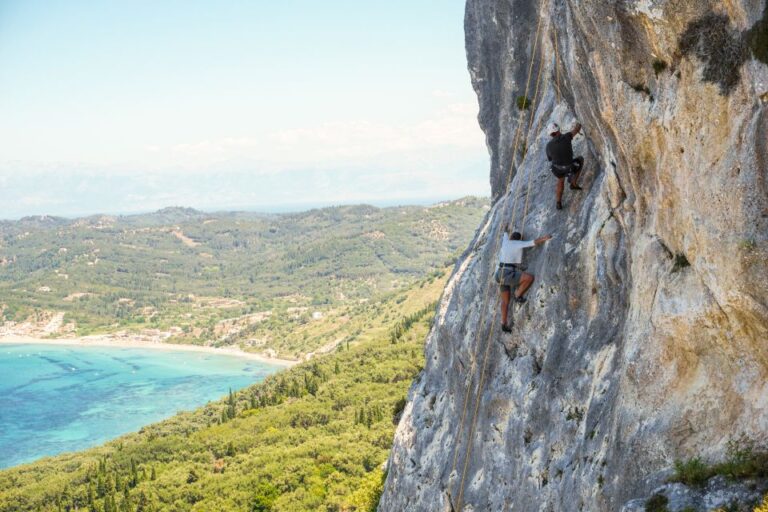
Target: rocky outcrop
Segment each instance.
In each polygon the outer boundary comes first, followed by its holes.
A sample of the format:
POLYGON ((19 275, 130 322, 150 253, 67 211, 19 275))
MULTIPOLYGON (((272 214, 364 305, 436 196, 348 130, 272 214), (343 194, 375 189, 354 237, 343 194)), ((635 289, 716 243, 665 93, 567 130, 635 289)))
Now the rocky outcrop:
POLYGON ((616 511, 662 486, 674 459, 721 457, 729 439, 742 436, 764 443, 768 430, 768 112, 768 67, 765 63, 766 7, 764 0, 584 0, 580 1, 468 0, 466 18, 467 55, 490 153, 494 207, 450 280, 426 345, 427 366, 412 387, 396 436, 380 510, 477 511, 616 511), (497 291, 492 280, 501 225, 510 221, 529 238, 551 232, 555 238, 543 247, 528 250, 526 264, 537 277, 527 304, 512 313, 516 324, 512 335, 499 332, 497 291), (554 121, 567 128, 577 119, 585 126, 574 147, 587 161, 581 192, 566 190, 564 211, 554 210, 554 181, 544 157, 546 123, 554 121), (522 117, 517 156, 513 158, 521 95, 532 103, 522 117))
POLYGON ((647 499, 636 499, 626 503, 619 512, 646 512, 656 502, 656 510, 665 507, 669 512, 688 511, 692 510, 740 512, 753 512, 756 506, 763 502, 763 496, 768 489, 764 481, 750 480, 742 482, 732 482, 721 476, 713 478, 702 488, 692 488, 680 483, 671 483, 660 487, 653 492, 653 496, 647 499))

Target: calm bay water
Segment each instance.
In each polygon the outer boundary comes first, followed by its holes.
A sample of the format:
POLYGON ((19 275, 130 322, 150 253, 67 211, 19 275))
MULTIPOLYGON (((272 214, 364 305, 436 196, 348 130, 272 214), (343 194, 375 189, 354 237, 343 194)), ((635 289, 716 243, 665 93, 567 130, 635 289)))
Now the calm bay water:
POLYGON ((225 395, 229 389, 237 390, 259 381, 281 368, 241 358, 192 352, 102 347, 84 347, 44 345, 1 345, 0 350, 0 468, 31 461, 41 457, 90 447, 168 417, 179 411, 192 409, 225 395))

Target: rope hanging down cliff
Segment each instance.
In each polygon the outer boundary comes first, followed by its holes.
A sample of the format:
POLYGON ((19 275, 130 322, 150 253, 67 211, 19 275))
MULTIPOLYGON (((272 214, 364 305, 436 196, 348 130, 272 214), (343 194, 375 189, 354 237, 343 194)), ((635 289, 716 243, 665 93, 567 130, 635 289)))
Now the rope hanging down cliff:
MULTIPOLYGON (((471 420, 458 495, 454 508, 460 511, 463 497, 465 480, 472 447, 472 439, 474 435, 478 410, 480 401, 479 396, 484 384, 490 345, 490 340, 494 338, 496 321, 498 311, 495 307, 490 332, 485 345, 481 374, 477 390, 477 398, 471 420)), ((462 412, 460 426, 454 451, 453 462, 450 475, 456 470, 458 459, 458 451, 464 427, 475 368, 477 361, 477 351, 479 347, 480 335, 484 330, 487 323, 483 315, 472 358, 462 412)), ((505 211, 509 195, 509 190, 516 165, 523 119, 524 109, 521 109, 518 124, 510 168, 507 174, 504 203, 500 211, 505 211)), ((543 65, 540 63, 536 84, 536 90, 531 107, 531 115, 523 144, 523 160, 527 151, 527 145, 530 135, 539 94, 543 65)), ((542 25, 542 16, 539 17, 529 68, 524 98, 527 99, 542 25)), ((522 226, 524 228, 528 210, 528 196, 530 192, 532 168, 521 181, 528 180, 522 226)), ((513 191, 514 198, 512 207, 513 215, 510 225, 514 226, 517 209, 518 191, 513 191)), ((485 311, 489 298, 490 286, 484 297, 480 311, 485 311)), ((495 240, 493 252, 497 252, 503 230, 495 240)), ((540 119, 537 128, 541 122, 540 119)))
MULTIPOLYGON (((457 435, 457 442, 454 448, 453 461, 451 470, 451 474, 456 470, 459 442, 463 429, 466 418, 467 407, 469 399, 470 389, 477 359, 477 350, 479 345, 475 342, 475 348, 472 357, 470 367, 468 374, 470 376, 464 398, 460 423, 459 431, 457 435)), ((511 181, 514 164, 514 160, 517 153, 520 132, 524 110, 521 108, 518 120, 518 124, 516 132, 511 164, 507 176, 505 188, 504 210, 509 196, 507 194, 511 181)), ((538 36, 541 25, 541 17, 537 29, 537 36, 534 40, 534 47, 532 53, 526 85, 525 92, 526 97, 529 90, 530 82, 534 60, 533 58, 538 44, 538 36)), ((485 311, 490 295, 487 289, 480 307, 480 312, 485 311)), ((485 326, 485 317, 482 317, 480 328, 477 332, 482 332, 485 326)), ((500 236, 495 240, 494 251, 497 249, 500 236)))
POLYGON ((559 70, 560 68, 560 64, 558 44, 558 37, 556 33, 553 38, 554 42, 555 66, 555 81, 557 96, 558 103, 562 100, 562 96, 560 84, 560 74, 559 70))
MULTIPOLYGON (((478 343, 475 343, 475 347, 472 357, 470 367, 468 374, 470 378, 468 381, 462 408, 462 412, 459 430, 457 437, 457 441, 454 450, 451 474, 456 470, 460 440, 464 426, 472 381, 477 360, 478 343)), ((518 148, 519 136, 522 125, 524 110, 521 109, 518 119, 518 123, 510 168, 507 174, 507 178, 504 192, 508 192, 512 177, 514 162, 518 148)), ((541 26, 541 17, 537 27, 537 35, 535 39, 526 83, 525 94, 527 96, 529 90, 533 67, 535 53, 538 43, 538 36, 541 26)), ((489 290, 486 290, 480 311, 485 311, 489 297, 489 290)), ((482 318, 480 328, 478 332, 482 332, 485 326, 485 317, 482 318)), ((495 242, 494 251, 497 250, 500 237, 498 237, 495 242)), ((505 206, 509 196, 505 193, 505 206)))

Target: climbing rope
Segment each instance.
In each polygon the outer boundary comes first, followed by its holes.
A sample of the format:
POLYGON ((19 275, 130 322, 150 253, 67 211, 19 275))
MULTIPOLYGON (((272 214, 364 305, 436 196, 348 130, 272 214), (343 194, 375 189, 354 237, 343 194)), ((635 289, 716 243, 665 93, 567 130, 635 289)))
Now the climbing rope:
MULTIPOLYGON (((495 308, 490 333, 486 341, 481 374, 477 392, 477 398, 472 416, 459 489, 458 499, 455 508, 461 510, 465 481, 472 448, 471 440, 474 436, 478 411, 480 403, 480 393, 483 388, 486 376, 488 356, 490 351, 490 340, 494 338, 498 308, 495 308)), ((455 471, 458 455, 458 448, 463 430, 466 417, 466 413, 477 357, 477 351, 480 343, 476 343, 470 370, 470 375, 465 396, 460 427, 454 451, 453 464, 450 475, 455 471)), ((528 142, 533 124, 536 107, 538 100, 543 66, 540 64, 536 84, 536 90, 531 107, 531 115, 523 144, 525 149, 523 156, 524 161, 527 153, 528 142)), ((516 161, 522 117, 520 116, 510 168, 507 178, 506 190, 508 191, 516 161)), ((525 100, 527 101, 527 95, 538 43, 542 20, 540 15, 537 29, 526 86, 525 100)), ((524 229, 527 216, 531 184, 532 184, 531 174, 533 170, 529 169, 527 175, 522 177, 521 183, 528 181, 525 205, 521 230, 524 229)), ((516 206, 518 198, 517 194, 513 193, 512 219, 509 224, 514 227, 517 210, 516 206)), ((480 312, 486 310, 490 286, 484 298, 480 312)), ((483 333, 486 323, 481 320, 481 326, 477 333, 483 333)), ((502 231, 497 238, 494 247, 495 251, 501 239, 502 231)), ((508 198, 506 196, 504 206, 500 211, 505 212, 508 198)), ((541 117, 537 125, 537 130, 541 122, 541 117)))
MULTIPOLYGON (((508 200, 507 193, 512 180, 512 173, 516 159, 518 149, 519 137, 521 130, 525 109, 520 109, 520 113, 518 117, 518 124, 514 141, 514 147, 505 185, 505 194, 504 205, 501 211, 505 211, 508 200)), ((472 381, 477 358, 477 350, 479 345, 476 342, 471 362, 469 373, 470 379, 468 380, 467 387, 463 404, 460 426, 457 438, 459 440, 463 432, 472 381)), ((526 102, 529 90, 532 74, 542 21, 542 17, 539 17, 534 45, 532 51, 526 84, 524 97, 526 102)), ((452 466, 450 474, 452 474, 456 469, 458 457, 458 449, 460 441, 457 441, 454 450, 452 466)), ((490 286, 484 296, 481 306, 481 314, 486 309, 490 294, 490 286)), ((495 240, 494 247, 494 252, 497 251, 498 245, 501 240, 501 232, 495 240)), ((486 324, 481 318, 481 325, 478 332, 482 332, 486 324)), ((515 198, 513 205, 513 210, 517 199, 515 198)))
POLYGON ((554 50, 556 62, 555 63, 555 80, 558 102, 559 104, 562 99, 562 95, 560 85, 560 64, 558 44, 558 38, 556 33, 554 39, 554 50))
MULTIPOLYGON (((521 225, 521 233, 524 232, 528 211, 529 201, 532 182, 531 176, 531 172, 529 171, 527 180, 528 182, 527 188, 525 196, 526 198, 523 217, 521 225)), ((536 134, 538 133, 544 116, 540 116, 535 129, 531 133, 531 127, 530 125, 528 134, 532 133, 536 134)), ((539 78, 541 75, 541 68, 539 72, 539 78)), ((532 116, 531 121, 534 120, 532 116)), ((538 95, 538 89, 537 92, 538 95)))
MULTIPOLYGON (((459 511, 463 498, 464 486, 472 449, 472 440, 475 433, 477 416, 481 400, 481 394, 487 374, 487 366, 491 344, 491 340, 495 338, 497 326, 498 308, 494 308, 494 312, 489 336, 486 340, 481 373, 477 396, 472 416, 463 467, 458 500, 457 501, 459 511)), ((531 175, 534 169, 531 167, 521 181, 521 185, 528 181, 526 196, 525 216, 527 216, 528 195, 530 191, 531 175)), ((514 227, 517 214, 517 210, 516 206, 518 197, 516 195, 512 209, 512 218, 509 224, 514 227)), ((527 147, 530 131, 526 131, 524 142, 525 147, 527 147)), ((538 91, 533 102, 532 112, 535 112, 535 107, 538 97, 538 91)), ((542 66, 540 66, 538 82, 540 82, 542 66)), ((521 233, 525 224, 525 217, 522 222, 521 233)))

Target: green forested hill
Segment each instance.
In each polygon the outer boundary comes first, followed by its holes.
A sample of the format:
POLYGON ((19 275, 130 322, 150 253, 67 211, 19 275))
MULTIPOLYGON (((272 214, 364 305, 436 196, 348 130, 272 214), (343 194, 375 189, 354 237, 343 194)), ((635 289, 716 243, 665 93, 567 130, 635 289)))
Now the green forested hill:
POLYGON ((408 290, 391 292, 368 304, 363 319, 351 318, 363 326, 353 342, 340 345, 335 352, 277 374, 258 384, 196 411, 182 414, 89 451, 58 456, 0 472, 0 512, 47 511, 85 511, 90 512, 145 511, 374 511, 384 476, 382 466, 388 455, 397 418, 402 409, 407 388, 423 365, 423 342, 448 273, 443 270, 436 275, 416 281, 408 290))
POLYGON ((66 313, 56 333, 159 332, 171 334, 170 342, 219 345, 237 344, 248 350, 275 350, 280 356, 295 357, 341 341, 349 332, 332 337, 333 330, 364 313, 367 302, 376 300, 379 295, 409 287, 413 282, 442 267, 464 248, 487 209, 487 200, 468 198, 429 207, 376 208, 369 206, 343 206, 282 215, 243 213, 205 213, 183 208, 168 208, 152 214, 114 217, 100 216, 71 220, 49 217, 36 217, 0 223, 0 322, 31 320, 42 326, 57 312, 66 313))

